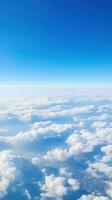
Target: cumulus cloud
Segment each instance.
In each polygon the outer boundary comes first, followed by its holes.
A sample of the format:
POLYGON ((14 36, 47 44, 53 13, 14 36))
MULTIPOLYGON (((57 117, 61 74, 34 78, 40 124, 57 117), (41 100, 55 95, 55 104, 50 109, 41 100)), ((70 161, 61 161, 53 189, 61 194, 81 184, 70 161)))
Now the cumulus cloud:
POLYGON ((79 189, 79 185, 80 185, 78 181, 76 179, 70 178, 68 180, 68 184, 71 186, 72 190, 76 191, 77 190, 79 189))
POLYGON ((94 162, 90 162, 89 165, 88 169, 87 169, 89 172, 94 174, 97 175, 99 174, 99 172, 103 173, 109 177, 110 178, 112 178, 112 167, 110 163, 111 163, 112 159, 112 145, 108 144, 110 145, 106 145, 101 148, 101 151, 104 152, 104 155, 98 159, 97 158, 96 156, 96 160, 94 162))
MULTIPOLYGON (((63 161, 73 156, 77 155, 81 153, 91 152, 97 145, 104 144, 107 142, 109 143, 107 144, 111 143, 112 135, 111 133, 112 129, 110 128, 101 128, 95 131, 96 132, 92 132, 85 130, 80 130, 80 132, 78 132, 76 131, 67 138, 66 142, 68 145, 69 146, 63 149, 59 148, 57 148, 49 151, 42 157, 41 158, 41 162, 42 160, 42 159, 49 162, 53 163, 55 161, 63 161)), ((98 164, 96 164, 101 166, 101 163, 98 164)), ((38 162, 39 160, 39 158, 37 158, 38 162)), ((35 159, 32 160, 36 160, 36 158, 35 159)), ((102 166, 104 166, 103 164, 102 166)), ((106 166, 105 167, 106 169, 106 166)))
POLYGON ((112 198, 112 182, 108 182, 107 184, 107 188, 106 192, 109 197, 112 198))
POLYGON ((102 152, 106 153, 105 154, 102 158, 102 160, 101 158, 102 162, 107 163, 111 161, 112 159, 112 144, 111 144, 104 146, 101 148, 102 152))
POLYGON ((93 121, 92 127, 95 128, 101 128, 107 126, 109 124, 107 122, 99 121, 95 121, 94 123, 93 121))
POLYGON ((63 199, 63 196, 67 195, 68 190, 70 189, 74 191, 78 190, 79 188, 79 181, 71 177, 72 178, 68 178, 68 175, 66 174, 64 169, 61 169, 60 172, 61 175, 59 176, 54 176, 53 174, 49 175, 46 175, 45 178, 44 183, 40 183, 40 188, 42 192, 41 195, 42 199, 46 198, 44 197, 51 198, 56 198, 54 199, 59 200, 63 199), (67 186, 67 182, 69 186, 68 188, 67 186))
POLYGON ((72 176, 72 174, 68 168, 62 167, 64 168, 60 168, 59 170, 59 174, 62 176, 66 177, 67 178, 71 178, 72 176))
POLYGON ((72 116, 72 117, 78 114, 87 113, 93 112, 91 111, 94 109, 94 105, 90 105, 88 106, 77 107, 70 109, 65 109, 64 111, 64 109, 60 111, 47 111, 43 112, 41 111, 39 112, 39 116, 42 116, 44 118, 48 118, 61 117, 68 116, 68 117, 72 116))
POLYGON ((93 162, 95 163, 90 163, 89 166, 88 170, 87 168, 88 172, 89 172, 93 174, 94 174, 98 175, 100 171, 102 173, 103 173, 108 176, 111 177, 112 177, 112 167, 107 164, 103 162, 93 162))
POLYGON ((78 200, 109 200, 109 198, 104 196, 97 196, 93 194, 91 195, 82 195, 80 199, 78 200))
POLYGON ((78 114, 87 113, 91 113, 94 108, 94 105, 88 105, 75 107, 75 106, 72 108, 61 106, 70 101, 69 97, 68 99, 63 97, 64 98, 54 98, 50 99, 45 97, 39 97, 41 98, 27 99, 21 99, 17 101, 13 102, 15 101, 9 102, 7 100, 7 105, 0 113, 0 118, 3 119, 11 118, 15 117, 20 120, 25 122, 26 121, 30 121, 34 115, 35 116, 39 117, 42 119, 52 119, 56 117, 60 117, 69 116, 67 117, 73 116, 78 114), (44 109, 40 109, 40 107, 44 107, 44 109), (49 109, 48 106, 51 105, 51 106, 49 109))
POLYGON ((14 164, 15 155, 9 151, 2 151, 4 152, 0 152, 0 198, 5 196, 7 193, 8 188, 12 182, 16 180, 17 172, 17 170, 14 164))
MULTIPOLYGON (((108 142, 108 144, 111 143, 112 134, 111 133, 112 129, 110 128, 101 128, 93 132, 81 129, 80 132, 76 131, 67 138, 66 142, 68 146, 67 147, 62 149, 60 148, 56 148, 47 152, 47 153, 40 158, 38 157, 33 158, 33 163, 38 163, 36 164, 42 163, 49 164, 47 163, 54 164, 54 162, 60 162, 64 161, 73 156, 75 156, 79 154, 90 152, 92 152, 97 145, 102 145, 108 142)), ((111 172, 111 167, 106 168, 108 167, 107 166, 104 162, 103 164, 101 161, 97 163, 93 163, 89 165, 89 169, 88 170, 91 168, 94 168, 94 170, 102 166, 103 167, 99 170, 108 174, 111 172), (95 167, 92 167, 93 166, 95 167)), ((105 159, 108 157, 106 156, 101 159, 105 159)), ((109 155, 107 156, 109 157, 109 155)))
POLYGON ((73 128, 75 126, 72 124, 64 124, 52 123, 52 121, 47 121, 43 122, 37 122, 32 125, 30 130, 29 130, 25 132, 20 132, 16 135, 12 137, 8 137, 6 138, 8 142, 14 145, 16 144, 20 144, 24 143, 23 144, 28 142, 35 141, 41 137, 42 137, 46 136, 44 137, 54 136, 55 138, 56 134, 58 136, 68 130, 73 128))
POLYGON ((55 177, 54 175, 50 175, 45 177, 45 181, 42 185, 41 183, 41 189, 42 193, 41 194, 43 200, 45 198, 43 197, 54 198, 57 200, 61 200, 63 196, 67 194, 67 187, 65 185, 65 178, 63 177, 55 177))

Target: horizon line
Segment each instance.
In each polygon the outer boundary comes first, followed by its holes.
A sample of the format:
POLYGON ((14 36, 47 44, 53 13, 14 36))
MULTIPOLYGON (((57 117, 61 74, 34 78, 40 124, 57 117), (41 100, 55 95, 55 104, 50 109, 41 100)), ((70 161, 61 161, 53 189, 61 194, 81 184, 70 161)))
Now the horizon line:
POLYGON ((38 87, 43 88, 67 88, 65 87, 72 88, 97 88, 95 89, 100 88, 105 88, 112 89, 112 85, 108 85, 100 84, 102 85, 96 84, 98 85, 93 84, 89 85, 91 84, 86 85, 88 84, 83 84, 79 85, 75 84, 51 84, 53 85, 49 84, 2 84, 4 85, 0 84, 0 88, 18 88, 22 87, 23 88, 29 88, 27 87, 31 88, 35 87, 33 88, 40 88, 38 87))

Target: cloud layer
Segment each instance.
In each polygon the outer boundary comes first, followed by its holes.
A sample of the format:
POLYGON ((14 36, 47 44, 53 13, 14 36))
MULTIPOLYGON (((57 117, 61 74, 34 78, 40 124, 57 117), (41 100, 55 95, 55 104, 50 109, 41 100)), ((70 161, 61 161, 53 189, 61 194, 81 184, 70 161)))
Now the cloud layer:
POLYGON ((20 200, 67 200, 71 199, 78 200, 112 200, 112 100, 108 98, 104 99, 90 98, 74 98, 72 95, 69 99, 64 97, 62 98, 51 98, 29 99, 14 101, 7 101, 6 104, 1 103, 0 120, 0 200, 14 199, 17 194, 20 200))

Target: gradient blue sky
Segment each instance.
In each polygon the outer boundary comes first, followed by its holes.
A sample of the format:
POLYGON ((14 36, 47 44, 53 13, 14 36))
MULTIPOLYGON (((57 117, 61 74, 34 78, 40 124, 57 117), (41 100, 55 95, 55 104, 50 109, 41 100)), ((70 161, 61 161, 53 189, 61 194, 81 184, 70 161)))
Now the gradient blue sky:
POLYGON ((112 85, 112 1, 110 0, 56 0, 1 0, 0 3, 0 84, 60 84, 93 85, 95 84, 112 85))

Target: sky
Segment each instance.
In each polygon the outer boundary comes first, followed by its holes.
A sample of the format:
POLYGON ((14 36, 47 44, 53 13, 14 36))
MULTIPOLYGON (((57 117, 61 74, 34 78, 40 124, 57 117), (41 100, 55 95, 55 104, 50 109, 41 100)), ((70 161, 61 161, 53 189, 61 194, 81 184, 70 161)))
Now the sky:
POLYGON ((110 0, 96 0, 92 1, 88 0, 55 0, 57 1, 49 0, 1 0, 0 3, 0 85, 39 85, 65 85, 69 84, 76 85, 112 85, 112 55, 112 1, 110 0))

